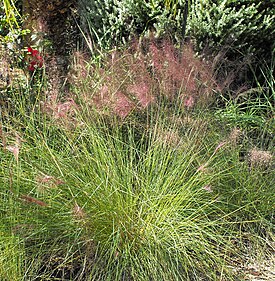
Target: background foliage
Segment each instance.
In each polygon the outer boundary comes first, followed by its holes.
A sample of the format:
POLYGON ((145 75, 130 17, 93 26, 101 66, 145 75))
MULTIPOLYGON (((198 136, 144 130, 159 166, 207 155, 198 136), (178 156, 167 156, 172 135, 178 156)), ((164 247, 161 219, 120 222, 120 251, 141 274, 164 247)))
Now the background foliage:
POLYGON ((172 0, 160 1, 162 0, 144 1, 140 0, 136 1, 123 0, 119 1, 115 0, 93 0, 95 1, 80 0, 80 12, 82 19, 82 27, 94 35, 94 39, 103 47, 107 47, 115 44, 116 43, 127 42, 132 35, 148 34, 152 31, 154 31, 156 36, 172 35, 177 38, 179 38, 182 30, 182 25, 184 14, 185 1, 181 0, 172 0))
POLYGON ((195 0, 192 2, 188 26, 189 36, 195 39, 197 49, 201 51, 207 49, 213 52, 228 48, 227 56, 232 60, 244 56, 254 57, 264 61, 270 62, 274 51, 275 45, 274 39, 275 31, 275 11, 272 7, 272 1, 247 0, 243 1, 231 0, 220 0, 216 1, 210 0, 201 1, 195 0))

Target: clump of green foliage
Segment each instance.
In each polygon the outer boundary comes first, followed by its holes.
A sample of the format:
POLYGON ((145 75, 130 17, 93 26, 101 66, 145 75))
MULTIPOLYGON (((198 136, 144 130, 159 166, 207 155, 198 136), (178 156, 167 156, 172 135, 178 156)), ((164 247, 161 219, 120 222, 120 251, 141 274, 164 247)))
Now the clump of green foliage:
POLYGON ((80 16, 82 20, 83 27, 91 34, 95 42, 104 48, 123 43, 128 42, 132 35, 149 34, 152 30, 156 36, 172 35, 174 37, 180 38, 184 20, 185 1, 162 1, 158 0, 150 1, 135 1, 121 0, 123 1, 107 0, 101 1, 97 0, 93 1, 81 0, 79 5, 80 7, 80 16))
POLYGON ((5 44, 8 49, 14 51, 15 51, 22 42, 22 36, 23 36, 30 32, 29 30, 24 30, 21 25, 22 21, 22 17, 18 10, 16 6, 17 2, 18 1, 4 0, 2 1, 4 6, 0 6, 0 40, 1 44, 5 44))
POLYGON ((218 51, 226 47, 229 47, 228 57, 232 58, 247 55, 270 61, 271 54, 275 47, 274 38, 275 31, 274 24, 275 16, 271 1, 256 1, 248 0, 244 1, 226 0, 210 1, 212 0, 203 1, 193 0, 191 6, 191 10, 189 14, 188 27, 188 31, 190 36, 195 39, 198 50, 202 50, 207 48, 213 51, 218 51))
MULTIPOLYGON (((152 43, 155 56, 148 61, 154 61, 156 82, 151 90, 155 97, 149 105, 142 107, 143 84, 150 81, 141 65, 144 59, 140 53, 127 50, 118 54, 111 54, 102 67, 94 67, 78 58, 78 73, 74 93, 66 100, 50 96, 35 103, 21 95, 16 96, 17 115, 10 119, 1 119, 0 144, 0 230, 4 237, 0 242, 0 262, 10 270, 0 270, 0 279, 22 280, 22 275, 32 280, 170 280, 234 280, 228 265, 232 265, 232 257, 244 258, 241 251, 248 252, 244 245, 249 245, 250 251, 256 243, 265 246, 260 234, 267 239, 267 233, 272 233, 274 197, 274 145, 263 147, 260 139, 253 143, 244 126, 240 129, 226 119, 215 118, 212 110, 205 107, 202 112, 196 103, 189 105, 190 100, 185 104, 175 97, 171 101, 171 88, 169 82, 173 81, 173 69, 178 69, 175 57, 167 45, 159 49, 152 43), (115 106, 107 115, 97 95, 109 106, 109 94, 113 94, 115 106), (133 98, 134 109, 126 112, 119 110, 129 104, 125 98, 133 98), (132 85, 138 81, 138 92, 132 85), (137 119, 137 115, 144 116, 143 120, 137 119), (143 74, 145 81, 139 81, 143 74), (13 251, 15 257, 9 258, 13 251)), ((190 72, 202 65, 188 53, 180 58, 189 58, 189 82, 193 80, 190 72)), ((188 79, 183 79, 180 93, 193 94, 192 87, 185 85, 188 79)), ((200 90, 195 87, 194 94, 200 90)))
MULTIPOLYGON (((80 52, 75 55, 76 63, 70 74, 70 96, 45 87, 37 81, 18 88, 10 87, 11 109, 1 113, 0 126, 0 280, 142 280, 236 280, 237 276, 230 269, 236 259, 246 262, 247 254, 268 252, 268 241, 274 237, 274 138, 269 137, 274 133, 274 89, 266 97, 265 87, 274 88, 273 68, 263 71, 265 84, 258 83, 254 90, 265 96, 255 100, 251 95, 251 90, 231 98, 220 111, 210 108, 218 88, 212 77, 211 68, 196 58, 190 45, 185 45, 183 53, 178 53, 169 42, 154 41, 143 44, 139 39, 131 49, 105 53, 97 63, 91 62, 80 52), (260 251, 254 248, 258 242, 260 251), (258 130, 257 138, 254 130, 258 130)), ((175 1, 164 1, 165 6, 175 1)), ((152 0, 149 4, 161 2, 152 0)))

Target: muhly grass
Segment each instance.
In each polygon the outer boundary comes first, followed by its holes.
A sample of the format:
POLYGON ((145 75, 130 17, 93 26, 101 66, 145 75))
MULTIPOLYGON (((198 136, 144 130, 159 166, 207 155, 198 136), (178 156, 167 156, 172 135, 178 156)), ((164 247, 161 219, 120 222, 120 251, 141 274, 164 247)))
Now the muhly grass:
POLYGON ((233 247, 248 229, 245 225, 262 221, 271 215, 272 197, 268 198, 271 187, 259 169, 239 160, 236 135, 219 139, 207 118, 203 120, 179 112, 174 118, 166 117, 159 112, 166 112, 164 106, 161 111, 151 111, 154 117, 141 133, 137 135, 135 122, 127 124, 116 118, 105 123, 100 114, 90 120, 87 115, 76 112, 74 130, 65 122, 61 123, 57 120, 43 120, 51 126, 35 127, 36 122, 33 118, 22 133, 14 133, 7 137, 6 146, 18 145, 18 154, 11 150, 2 151, 2 199, 7 217, 2 219, 2 224, 8 226, 10 237, 16 237, 14 248, 24 244, 24 259, 23 272, 27 278, 57 278, 64 280, 198 280, 205 278, 210 280, 231 279, 228 265, 231 256, 237 255, 233 247), (245 229, 237 232, 239 224, 245 229))
MULTIPOLYGON (((80 56, 72 95, 59 97, 59 92, 52 91, 42 102, 38 94, 33 103, 28 103, 26 96, 17 97, 19 110, 12 117, 4 116, 0 129, 0 188, 1 232, 0 279, 7 280, 227 280, 238 278, 229 269, 235 259, 247 253, 243 244, 253 247, 253 241, 259 241, 259 233, 262 228, 271 233, 274 219, 274 150, 258 147, 253 143, 242 128, 228 128, 226 123, 213 117, 211 111, 204 108, 213 84, 205 66, 200 69, 199 61, 192 58, 191 49, 184 50, 188 54, 180 61, 176 60, 175 51, 167 44, 160 47, 153 43, 143 47, 151 50, 147 58, 143 52, 121 54, 113 53, 103 69, 86 64, 80 56), (175 75, 182 64, 188 65, 179 76, 175 75)), ((258 245, 264 245, 263 239, 258 245)))
POLYGON ((272 152, 264 152, 251 146, 242 140, 244 133, 237 129, 227 133, 221 132, 214 120, 208 117, 206 112, 202 115, 185 109, 181 100, 172 108, 163 104, 147 107, 141 115, 143 119, 139 127, 135 114, 132 118, 108 116, 96 110, 92 111, 83 104, 56 102, 43 108, 43 112, 23 116, 17 124, 17 131, 9 125, 1 127, 1 212, 1 225, 9 243, 2 242, 2 264, 11 270, 1 271, 1 278, 25 279, 60 280, 203 280, 235 279, 229 267, 232 257, 238 257, 240 249, 244 251, 243 245, 258 239, 257 232, 251 230, 250 225, 265 226, 274 219, 272 188, 273 159, 272 152), (8 258, 11 251, 15 253, 13 259, 8 258), (246 150, 246 158, 239 157, 246 150), (262 161, 264 155, 268 155, 268 160, 262 161))
POLYGON ((232 235, 230 217, 221 208, 217 193, 211 191, 216 187, 211 184, 223 177, 224 171, 206 173, 199 170, 200 165, 205 164, 210 169, 220 162, 216 155, 223 146, 209 148, 209 143, 202 138, 206 132, 200 129, 186 130, 183 143, 171 141, 167 134, 175 131, 175 125, 158 120, 144 132, 141 138, 137 138, 131 125, 127 125, 127 130, 120 124, 110 130, 100 129, 100 122, 89 123, 81 118, 80 126, 72 130, 59 124, 38 131, 30 122, 23 133, 17 162, 11 151, 2 152, 5 158, 2 168, 2 190, 8 193, 4 196, 16 210, 14 214, 10 214, 12 221, 2 221, 10 227, 10 234, 24 242, 26 259, 24 267, 26 276, 45 278, 58 278, 66 280, 199 280, 204 277, 213 280, 230 277, 227 265, 232 235))
POLYGON ((102 56, 100 64, 96 63, 79 52, 74 53, 75 60, 68 77, 73 86, 73 98, 80 99, 90 111, 94 106, 100 112, 115 114, 123 119, 135 112, 141 112, 156 102, 161 98, 170 103, 174 103, 180 100, 185 107, 191 109, 198 105, 205 106, 211 103, 213 99, 213 90, 219 88, 213 78, 212 69, 208 63, 199 59, 195 54, 192 48, 191 44, 186 44, 182 50, 175 48, 173 44, 168 40, 159 41, 152 39, 145 39, 141 40, 135 40, 129 47, 119 51, 114 50, 102 56))

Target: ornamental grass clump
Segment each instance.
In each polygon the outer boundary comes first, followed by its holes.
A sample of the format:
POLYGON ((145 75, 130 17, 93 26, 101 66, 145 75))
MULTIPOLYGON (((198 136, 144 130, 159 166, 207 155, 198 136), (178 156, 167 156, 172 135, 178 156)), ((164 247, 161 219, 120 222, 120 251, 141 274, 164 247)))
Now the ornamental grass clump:
POLYGON ((219 158, 215 158, 223 147, 214 153, 214 146, 210 150, 207 142, 202 141, 207 134, 201 129, 187 131, 175 130, 175 125, 155 115, 156 122, 151 124, 140 138, 136 138, 135 127, 129 124, 125 127, 118 124, 111 130, 105 130, 99 112, 97 122, 86 121, 78 110, 75 117, 82 120, 82 126, 78 126, 71 130, 52 123, 42 131, 29 123, 25 130, 18 160, 13 159, 11 153, 1 150, 3 164, 1 168, 2 188, 13 191, 4 195, 3 200, 14 206, 17 219, 9 222, 12 233, 24 241, 26 258, 25 274, 32 277, 77 280, 200 280, 204 277, 213 280, 230 277, 226 262, 230 248, 231 226, 227 224, 228 216, 221 212, 217 197, 215 183, 222 175, 222 170, 218 174, 197 172, 200 163, 208 163, 210 169, 215 161, 218 166, 219 158), (185 142, 178 141, 183 135, 185 142))

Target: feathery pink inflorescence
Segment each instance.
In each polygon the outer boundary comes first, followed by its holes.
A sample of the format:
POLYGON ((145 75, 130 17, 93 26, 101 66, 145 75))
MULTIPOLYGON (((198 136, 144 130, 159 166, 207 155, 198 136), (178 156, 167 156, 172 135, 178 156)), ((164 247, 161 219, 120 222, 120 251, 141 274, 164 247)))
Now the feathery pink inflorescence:
POLYGON ((129 49, 121 51, 115 50, 103 61, 100 67, 96 65, 89 65, 89 69, 84 63, 80 54, 75 55, 80 62, 72 76, 77 85, 83 83, 79 85, 83 99, 87 105, 109 114, 115 114, 119 116, 123 119, 136 110, 144 110, 150 105, 158 102, 158 97, 164 96, 172 100, 179 98, 183 100, 182 105, 188 109, 195 107, 197 103, 204 103, 208 102, 215 84, 212 77, 212 70, 207 63, 196 57, 191 44, 186 44, 181 50, 174 47, 173 43, 168 40, 158 40, 152 39, 135 40, 129 49), (85 80, 81 75, 85 71, 85 80), (84 66, 86 71, 81 70, 84 66))
POLYGON ((127 96, 120 92, 116 93, 116 100, 114 110, 115 113, 122 118, 124 118, 128 116, 130 112, 134 109, 135 106, 134 105, 127 96))

